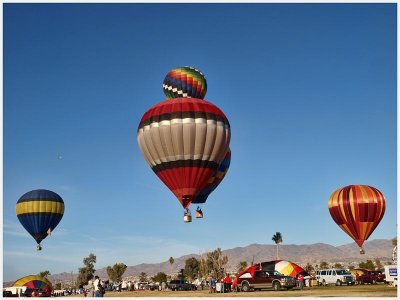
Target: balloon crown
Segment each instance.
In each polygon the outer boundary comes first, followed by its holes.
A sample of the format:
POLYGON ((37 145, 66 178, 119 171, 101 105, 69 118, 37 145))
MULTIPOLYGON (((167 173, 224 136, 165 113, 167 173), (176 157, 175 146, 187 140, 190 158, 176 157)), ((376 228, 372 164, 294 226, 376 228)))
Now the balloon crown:
POLYGON ((168 99, 177 98, 191 98, 204 99, 207 89, 207 84, 206 79, 203 73, 199 70, 193 67, 189 66, 185 66, 172 69, 166 76, 163 83, 163 89, 164 93, 168 99))

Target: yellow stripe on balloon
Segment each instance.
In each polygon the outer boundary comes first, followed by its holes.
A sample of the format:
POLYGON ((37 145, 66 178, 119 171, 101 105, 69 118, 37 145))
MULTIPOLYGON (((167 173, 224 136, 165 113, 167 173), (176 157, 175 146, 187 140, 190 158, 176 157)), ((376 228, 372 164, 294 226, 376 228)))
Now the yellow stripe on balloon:
POLYGON ((371 232, 371 229, 374 224, 373 222, 360 222, 362 230, 360 236, 361 239, 366 239, 368 238, 367 234, 371 232))
POLYGON ((16 214, 18 215, 28 213, 50 213, 63 214, 64 212, 64 203, 55 201, 39 201, 35 200, 37 201, 28 201, 17 203, 16 208, 16 214))
POLYGON ((355 240, 357 239, 351 232, 347 226, 346 224, 342 224, 340 225, 339 225, 344 232, 345 232, 355 240))
POLYGON ((344 209, 345 205, 342 203, 344 202, 343 197, 343 190, 338 190, 340 191, 337 191, 338 196, 337 197, 337 205, 340 209, 342 218, 343 218, 346 223, 347 221, 347 217, 344 209))
MULTIPOLYGON (((356 211, 355 211, 356 209, 355 204, 356 206, 355 199, 355 195, 353 195, 353 189, 350 189, 349 194, 349 199, 350 207, 352 215, 352 219, 355 220, 356 218, 356 211)), ((358 197, 357 200, 358 202, 358 197)))

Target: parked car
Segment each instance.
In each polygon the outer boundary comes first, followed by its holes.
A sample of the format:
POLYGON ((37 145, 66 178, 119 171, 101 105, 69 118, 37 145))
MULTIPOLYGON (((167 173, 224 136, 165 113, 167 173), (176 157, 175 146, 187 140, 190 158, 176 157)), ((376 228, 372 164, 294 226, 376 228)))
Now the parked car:
POLYGON ((3 298, 6 297, 19 297, 18 294, 13 294, 12 291, 3 290, 3 298))
POLYGON ((323 270, 320 270, 316 271, 316 278, 318 285, 322 285, 325 286, 329 284, 335 284, 339 286, 343 285, 341 284, 354 285, 355 283, 355 278, 350 272, 350 271, 343 269, 327 269, 323 270))
POLYGON ((148 285, 147 283, 144 287, 145 290, 149 290, 151 291, 158 290, 158 288, 159 286, 154 283, 149 283, 148 285))
POLYGON ((360 275, 359 274, 358 280, 358 284, 363 284, 367 283, 372 284, 376 284, 377 282, 377 277, 374 271, 367 271, 360 275))
POLYGON ((282 288, 291 289, 296 286, 296 281, 294 277, 284 275, 275 270, 258 270, 254 272, 253 276, 248 272, 243 273, 237 278, 237 282, 235 282, 240 290, 247 292, 254 288, 254 290, 272 288, 277 291, 282 288))
POLYGON ((172 290, 173 291, 193 290, 197 290, 197 289, 196 285, 190 283, 184 280, 171 280, 168 284, 168 288, 172 290))
POLYGON ((375 274, 377 278, 376 281, 379 282, 385 282, 385 278, 386 278, 383 270, 383 272, 381 271, 374 271, 375 274))

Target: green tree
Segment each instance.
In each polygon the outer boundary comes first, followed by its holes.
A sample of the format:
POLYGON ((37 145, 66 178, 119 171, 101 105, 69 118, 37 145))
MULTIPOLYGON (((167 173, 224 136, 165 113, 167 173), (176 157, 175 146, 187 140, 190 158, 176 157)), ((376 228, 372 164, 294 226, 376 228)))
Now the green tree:
POLYGON ((117 263, 112 266, 108 266, 106 270, 110 280, 113 282, 121 281, 123 275, 126 270, 127 266, 125 264, 121 263, 117 263))
POLYGON ((205 265, 206 273, 206 274, 218 279, 222 277, 223 276, 225 272, 225 268, 228 262, 228 257, 222 255, 222 252, 220 248, 217 248, 217 249, 211 252, 206 253, 205 265))
POLYGON ((283 241, 283 238, 280 232, 275 232, 277 233, 273 235, 272 240, 275 242, 277 251, 276 259, 279 260, 279 243, 280 245, 283 241))
POLYGON ((142 282, 147 282, 148 280, 147 274, 145 272, 141 272, 139 275, 139 281, 142 282))
POLYGON ((392 246, 397 246, 397 237, 396 237, 392 239, 392 246))
POLYGON ((155 276, 151 278, 153 282, 159 282, 159 283, 163 282, 167 282, 167 276, 164 272, 160 272, 155 275, 155 276))
POLYGON ((46 271, 39 272, 38 276, 42 277, 46 277, 50 275, 51 275, 50 271, 46 270, 46 271))
POLYGON ((342 264, 338 263, 335 263, 333 267, 336 269, 343 269, 344 268, 342 264))
POLYGON ((206 258, 201 258, 199 265, 199 274, 201 278, 203 278, 208 277, 210 273, 208 267, 207 258, 205 257, 206 258))
POLYGON ((378 270, 379 270, 383 268, 383 266, 381 262, 377 257, 375 260, 375 269, 378 270))
POLYGON ((305 267, 305 271, 309 273, 315 270, 314 269, 314 268, 311 263, 307 263, 307 265, 305 267))
POLYGON ((321 269, 325 269, 329 268, 329 264, 327 262, 323 261, 321 262, 320 263, 319 268, 321 269))
POLYGON ((248 266, 246 261, 240 261, 237 266, 237 271, 238 273, 245 270, 245 268, 246 270, 248 266))
POLYGON ((61 290, 62 289, 61 286, 61 282, 59 282, 55 284, 54 289, 57 290, 61 290))
POLYGON ((375 267, 373 262, 371 261, 373 260, 366 260, 368 261, 359 263, 359 268, 363 268, 371 270, 374 270, 375 267))
POLYGON ((169 260, 169 262, 171 266, 171 276, 173 272, 173 270, 174 258, 172 257, 170 257, 169 260))
POLYGON ((79 272, 77 280, 77 285, 85 285, 89 282, 88 281, 92 279, 95 272, 94 265, 96 262, 96 257, 92 252, 89 256, 83 259, 84 266, 83 268, 79 268, 79 272))
POLYGON ((200 265, 200 263, 196 258, 192 257, 185 261, 184 276, 188 278, 189 281, 193 281, 194 279, 198 277, 199 273, 200 265))

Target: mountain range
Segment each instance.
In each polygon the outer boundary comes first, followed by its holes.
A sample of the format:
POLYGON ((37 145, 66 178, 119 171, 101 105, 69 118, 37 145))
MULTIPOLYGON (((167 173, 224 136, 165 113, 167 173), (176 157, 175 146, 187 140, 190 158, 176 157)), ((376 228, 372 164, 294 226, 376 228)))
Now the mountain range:
MULTIPOLYGON (((296 245, 294 244, 283 244, 279 245, 279 259, 292 261, 304 267, 309 263, 314 266, 323 261, 330 263, 340 263, 346 266, 350 264, 357 266, 359 262, 378 259, 384 264, 391 261, 393 245, 391 240, 387 239, 375 239, 364 243, 365 255, 360 255, 358 246, 354 243, 337 246, 321 243, 296 245)), ((223 250, 222 254, 228 256, 228 264, 226 268, 227 272, 235 272, 240 261, 244 261, 248 264, 274 260, 276 259, 276 244, 252 244, 244 247, 236 247, 231 249, 223 250)), ((188 254, 175 259, 172 267, 168 260, 158 263, 148 264, 140 264, 133 266, 128 266, 123 277, 137 277, 140 273, 144 272, 149 276, 153 276, 159 272, 163 272, 167 274, 175 274, 184 268, 186 260, 192 257, 200 260, 200 254, 188 254)), ((70 282, 72 278, 76 279, 77 274, 65 273, 50 275, 49 278, 51 282, 70 282)), ((104 279, 108 278, 105 266, 104 268, 96 270, 95 274, 104 279)), ((3 283, 3 286, 7 286, 12 285, 12 282, 3 283)))

